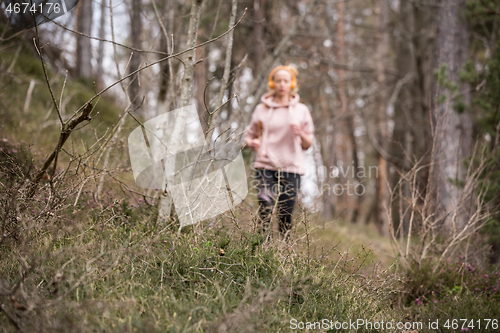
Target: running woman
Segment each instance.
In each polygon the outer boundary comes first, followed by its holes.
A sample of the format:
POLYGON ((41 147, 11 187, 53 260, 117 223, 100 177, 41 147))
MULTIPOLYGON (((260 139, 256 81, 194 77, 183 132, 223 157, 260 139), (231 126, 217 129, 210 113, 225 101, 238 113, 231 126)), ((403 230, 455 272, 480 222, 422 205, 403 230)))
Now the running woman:
POLYGON ((257 183, 261 231, 266 232, 269 228, 272 210, 277 196, 278 202, 279 229, 282 236, 288 241, 292 225, 292 216, 298 191, 300 190, 301 178, 305 172, 305 152, 311 145, 314 138, 314 124, 309 110, 307 106, 299 102, 297 83, 297 70, 289 66, 278 66, 270 72, 268 84, 270 90, 261 97, 261 103, 257 105, 253 112, 250 124, 245 128, 245 142, 248 147, 257 152, 252 168, 255 172, 257 183))

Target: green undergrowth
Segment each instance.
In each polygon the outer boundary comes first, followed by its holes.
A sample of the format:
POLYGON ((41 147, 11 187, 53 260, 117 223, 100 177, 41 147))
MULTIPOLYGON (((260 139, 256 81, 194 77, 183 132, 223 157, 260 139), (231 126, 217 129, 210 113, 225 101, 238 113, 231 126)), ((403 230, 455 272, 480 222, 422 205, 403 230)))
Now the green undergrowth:
MULTIPOLYGON (((24 179, 33 173, 29 164, 35 159, 26 145, 1 140, 0 159, 0 218, 3 235, 0 244, 0 332, 246 332, 290 332, 294 324, 319 322, 340 323, 361 319, 372 322, 421 322, 438 321, 442 324, 437 331, 423 325, 423 332, 448 332, 444 325, 448 319, 468 319, 498 318, 499 277, 494 267, 482 268, 470 264, 464 258, 442 263, 436 270, 437 260, 430 257, 420 263, 412 262, 408 271, 401 271, 397 262, 389 270, 378 269, 376 263, 387 244, 359 225, 355 228, 341 223, 317 225, 306 211, 298 211, 293 246, 288 246, 276 239, 266 243, 264 235, 219 220, 186 227, 179 234, 176 221, 158 221, 158 207, 150 197, 126 194, 117 187, 109 186, 97 201, 92 190, 81 186, 87 179, 72 169, 52 184, 43 180, 35 197, 28 198, 24 179), (358 240, 346 236, 355 229, 358 240), (374 246, 368 247, 361 245, 371 240, 374 246)), ((245 205, 239 205, 234 214, 244 223, 245 205)), ((477 322, 468 323, 469 331, 488 332, 486 326, 479 330, 477 322)), ((359 327, 358 332, 390 332, 359 327)), ((332 328, 323 331, 351 331, 332 328)))
MULTIPOLYGON (((17 37, 1 44, 2 50, 0 54, 0 79, 2 83, 0 87, 0 139, 4 138, 33 145, 37 152, 45 155, 53 150, 58 140, 61 126, 57 112, 43 70, 42 64, 37 54, 32 41, 17 37), (31 84, 34 84, 30 99, 28 92, 31 84)), ((65 146, 66 150, 74 154, 83 153, 101 136, 115 125, 124 109, 112 94, 107 93, 93 102, 95 108, 91 115, 93 120, 88 124, 82 123, 72 134, 65 146)), ((51 89, 63 120, 66 121, 96 94, 96 89, 91 79, 85 80, 72 78, 63 71, 56 68, 49 61, 49 56, 45 55, 44 59, 51 89)), ((127 120, 127 125, 136 125, 132 120, 127 120)))
POLYGON ((357 317, 372 320, 399 320, 400 316, 392 301, 400 286, 400 278, 385 272, 376 272, 368 276, 349 269, 349 262, 337 262, 333 270, 325 256, 313 257, 285 246, 277 241, 266 243, 263 235, 216 225, 201 224, 185 229, 180 234, 170 225, 156 223, 156 208, 143 201, 134 202, 116 197, 109 191, 99 203, 95 203, 91 193, 83 192, 77 202, 46 212, 45 207, 52 207, 50 196, 22 211, 22 231, 17 238, 3 242, 0 248, 0 302, 5 304, 5 312, 0 313, 0 331, 14 332, 17 324, 23 331, 72 332, 289 332, 291 319, 310 322, 326 319, 343 322, 357 317), (6 314, 14 318, 16 325, 10 322, 6 314))
POLYGON ((497 326, 500 319, 500 272, 498 267, 490 266, 483 268, 467 262, 464 257, 460 256, 454 261, 448 261, 436 268, 437 262, 432 258, 428 258, 421 263, 419 269, 413 269, 407 274, 404 303, 410 308, 410 316, 412 320, 419 320, 426 323, 431 322, 440 322, 440 326, 435 330, 425 326, 424 332, 494 332, 495 321, 490 321, 488 327, 486 319, 496 320, 497 326))

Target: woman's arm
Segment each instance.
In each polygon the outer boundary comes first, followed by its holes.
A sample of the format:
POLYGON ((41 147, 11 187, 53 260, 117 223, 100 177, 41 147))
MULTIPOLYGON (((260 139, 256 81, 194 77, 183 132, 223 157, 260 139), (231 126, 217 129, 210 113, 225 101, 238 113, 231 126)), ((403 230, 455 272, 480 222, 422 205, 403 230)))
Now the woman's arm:
POLYGON ((312 145, 312 141, 310 137, 303 131, 301 131, 302 135, 301 134, 302 144, 302 149, 306 150, 312 145))
POLYGON ((295 124, 292 124, 290 125, 293 133, 301 138, 301 143, 302 149, 306 150, 310 147, 312 143, 312 139, 299 125, 295 124))
POLYGON ((252 114, 251 120, 249 125, 246 127, 245 132, 245 137, 244 141, 246 145, 247 146, 252 150, 258 150, 260 146, 260 138, 259 131, 260 131, 258 118, 259 108, 262 106, 259 104, 256 108, 252 114))
POLYGON ((258 139, 253 139, 249 137, 248 136, 245 140, 245 144, 252 150, 258 150, 260 147, 260 140, 258 139))
POLYGON ((305 120, 301 127, 302 133, 301 137, 302 141, 302 147, 305 151, 306 150, 311 146, 314 139, 314 125, 313 120, 311 114, 309 110, 306 105, 305 109, 306 113, 305 120))

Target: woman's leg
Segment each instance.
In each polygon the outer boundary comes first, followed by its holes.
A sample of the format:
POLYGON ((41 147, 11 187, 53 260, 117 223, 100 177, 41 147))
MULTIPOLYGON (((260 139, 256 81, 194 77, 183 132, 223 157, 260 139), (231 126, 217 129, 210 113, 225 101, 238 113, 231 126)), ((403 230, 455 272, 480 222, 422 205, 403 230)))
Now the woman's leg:
POLYGON ((274 205, 274 196, 272 192, 273 187, 276 183, 275 175, 275 171, 270 170, 266 169, 256 169, 256 172, 258 183, 257 187, 258 193, 257 195, 259 204, 259 231, 266 232, 268 231, 270 223, 272 210, 274 205))
POLYGON ((281 178, 280 180, 282 185, 278 203, 278 211, 280 219, 280 223, 279 228, 281 233, 285 238, 285 240, 289 239, 289 234, 292 228, 292 215, 297 195, 300 188, 301 179, 301 175, 294 173, 282 172, 280 176, 281 178))

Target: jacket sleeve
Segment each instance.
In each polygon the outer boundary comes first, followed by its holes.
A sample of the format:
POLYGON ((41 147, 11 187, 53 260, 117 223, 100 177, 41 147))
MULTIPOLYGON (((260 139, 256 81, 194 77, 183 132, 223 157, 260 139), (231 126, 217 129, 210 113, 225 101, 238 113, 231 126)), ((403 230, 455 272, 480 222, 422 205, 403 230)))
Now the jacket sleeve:
POLYGON ((252 114, 251 120, 249 125, 245 128, 245 141, 248 137, 250 139, 254 139, 258 137, 258 116, 260 111, 261 105, 259 104, 255 109, 252 114))
POLYGON ((305 110, 305 118, 302 123, 302 127, 304 131, 310 138, 313 143, 314 139, 314 130, 315 128, 311 114, 308 107, 306 105, 305 110))

